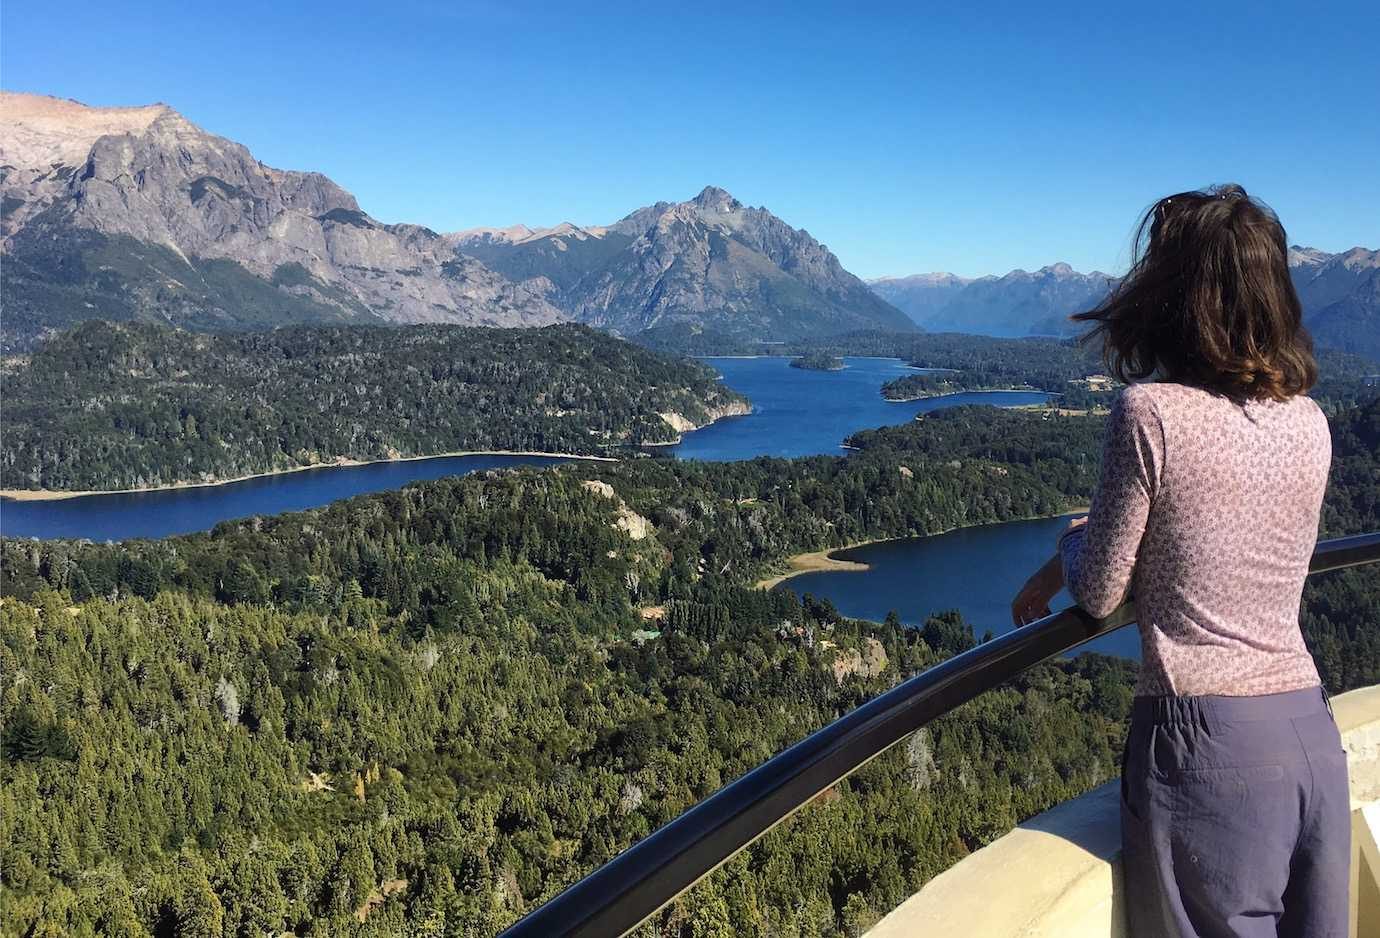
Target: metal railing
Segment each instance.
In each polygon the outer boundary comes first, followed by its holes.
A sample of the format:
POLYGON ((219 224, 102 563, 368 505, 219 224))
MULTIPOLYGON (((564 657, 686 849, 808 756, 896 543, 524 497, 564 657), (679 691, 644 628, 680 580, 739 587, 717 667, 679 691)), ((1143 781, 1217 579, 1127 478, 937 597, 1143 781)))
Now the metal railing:
MULTIPOLYGON (((931 721, 1039 663, 1134 621, 1134 606, 1128 602, 1103 619, 1096 619, 1074 606, 986 642, 914 676, 830 724, 732 782, 527 915, 501 934, 505 938, 609 938, 627 933, 829 787, 931 721)), ((1380 561, 1380 532, 1319 542, 1310 565, 1310 574, 1380 561)))

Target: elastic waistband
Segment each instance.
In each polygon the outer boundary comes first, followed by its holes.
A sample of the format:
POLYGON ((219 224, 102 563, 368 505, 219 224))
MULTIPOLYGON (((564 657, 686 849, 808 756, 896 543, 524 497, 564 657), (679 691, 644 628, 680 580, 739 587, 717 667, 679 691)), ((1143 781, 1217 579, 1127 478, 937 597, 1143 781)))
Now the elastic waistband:
POLYGON ((1132 720, 1155 723, 1196 722, 1205 716, 1232 722, 1294 718, 1332 710, 1325 691, 1320 685, 1275 694, 1237 697, 1213 695, 1191 696, 1136 696, 1133 701, 1132 720))

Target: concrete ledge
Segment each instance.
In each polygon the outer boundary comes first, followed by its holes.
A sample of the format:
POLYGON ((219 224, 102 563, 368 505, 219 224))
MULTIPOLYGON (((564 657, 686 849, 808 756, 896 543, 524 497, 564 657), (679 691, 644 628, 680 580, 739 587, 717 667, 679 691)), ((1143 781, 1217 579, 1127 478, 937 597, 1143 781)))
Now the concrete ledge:
POLYGON ((1353 810, 1380 801, 1380 684, 1351 691, 1333 698, 1332 703, 1336 720, 1349 756, 1350 792, 1353 810))
MULTIPOLYGON (((869 938, 908 938, 925 935, 964 935, 985 938, 1120 938, 1126 934, 1123 884, 1120 867, 1119 782, 1111 782, 1033 818, 936 877, 868 932, 869 938)), ((1375 872, 1380 871, 1380 850, 1373 864, 1360 848, 1362 841, 1375 845, 1380 831, 1380 685, 1356 690, 1333 698, 1332 703, 1349 757, 1354 826, 1353 863, 1353 897, 1360 900, 1360 908, 1353 911, 1353 936, 1380 935, 1380 893, 1375 886, 1375 872)))
POLYGON ((1109 922, 1125 919, 1120 904, 1122 889, 1117 859, 1120 853, 1119 782, 1111 782, 1035 817, 938 876, 868 932, 870 938, 911 938, 918 935, 971 936, 978 938, 1109 935, 1109 922))

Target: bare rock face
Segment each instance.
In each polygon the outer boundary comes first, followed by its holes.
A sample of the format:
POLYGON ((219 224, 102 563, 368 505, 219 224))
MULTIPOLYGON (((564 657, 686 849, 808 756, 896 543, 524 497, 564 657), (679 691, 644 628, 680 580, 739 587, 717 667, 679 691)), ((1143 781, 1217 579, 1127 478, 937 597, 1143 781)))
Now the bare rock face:
POLYGON ((888 657, 880 641, 872 637, 867 637, 864 641, 863 649, 836 650, 831 669, 837 683, 842 684, 847 677, 856 675, 866 678, 875 677, 884 671, 888 663, 888 657))
POLYGON ((639 541, 644 539, 654 532, 655 528, 649 520, 633 511, 617 494, 610 484, 597 480, 587 480, 582 483, 584 487, 603 497, 616 502, 618 515, 611 526, 626 533, 631 540, 639 541))
POLYGON ((536 291, 510 282, 426 228, 413 225, 383 225, 361 211, 353 196, 319 173, 282 171, 256 161, 245 146, 204 131, 167 106, 107 109, 33 95, 0 93, 0 171, 4 189, 3 248, 8 263, 6 345, 22 343, 84 317, 163 319, 195 328, 247 328, 314 321, 441 322, 513 326, 547 324, 565 317, 536 291))
POLYGON ((643 331, 712 329, 747 339, 779 340, 868 328, 912 330, 912 322, 847 271, 824 245, 761 208, 746 207, 721 188, 709 187, 687 202, 647 205, 611 225, 489 228, 443 236, 419 225, 384 225, 364 212, 350 194, 319 173, 283 171, 262 164, 242 145, 203 130, 166 105, 102 109, 42 96, 0 93, 0 173, 4 208, 0 234, 7 274, 0 289, 6 312, 0 350, 22 348, 48 333, 90 318, 155 320, 200 330, 252 329, 302 323, 452 323, 515 326, 575 319, 629 336, 643 331))
POLYGON ((40 96, 0 92, 0 167, 5 188, 5 203, 0 233, 5 239, 61 196, 78 167, 82 166, 96 141, 106 135, 141 134, 151 123, 169 110, 163 105, 127 108, 89 108, 72 101, 40 96))
POLYGON ((665 412, 658 414, 678 435, 700 429, 706 425, 725 417, 746 415, 752 412, 751 404, 743 401, 731 401, 723 404, 705 406, 704 411, 708 419, 708 423, 698 424, 680 412, 665 412))

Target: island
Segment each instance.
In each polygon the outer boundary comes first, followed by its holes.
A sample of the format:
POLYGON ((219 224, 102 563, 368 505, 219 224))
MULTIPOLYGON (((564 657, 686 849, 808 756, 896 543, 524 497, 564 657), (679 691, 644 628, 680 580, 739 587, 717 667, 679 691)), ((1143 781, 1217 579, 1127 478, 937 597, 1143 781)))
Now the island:
POLYGON ((831 371, 843 370, 846 366, 843 360, 838 356, 823 352, 808 352, 793 359, 790 363, 791 367, 810 370, 831 371))

